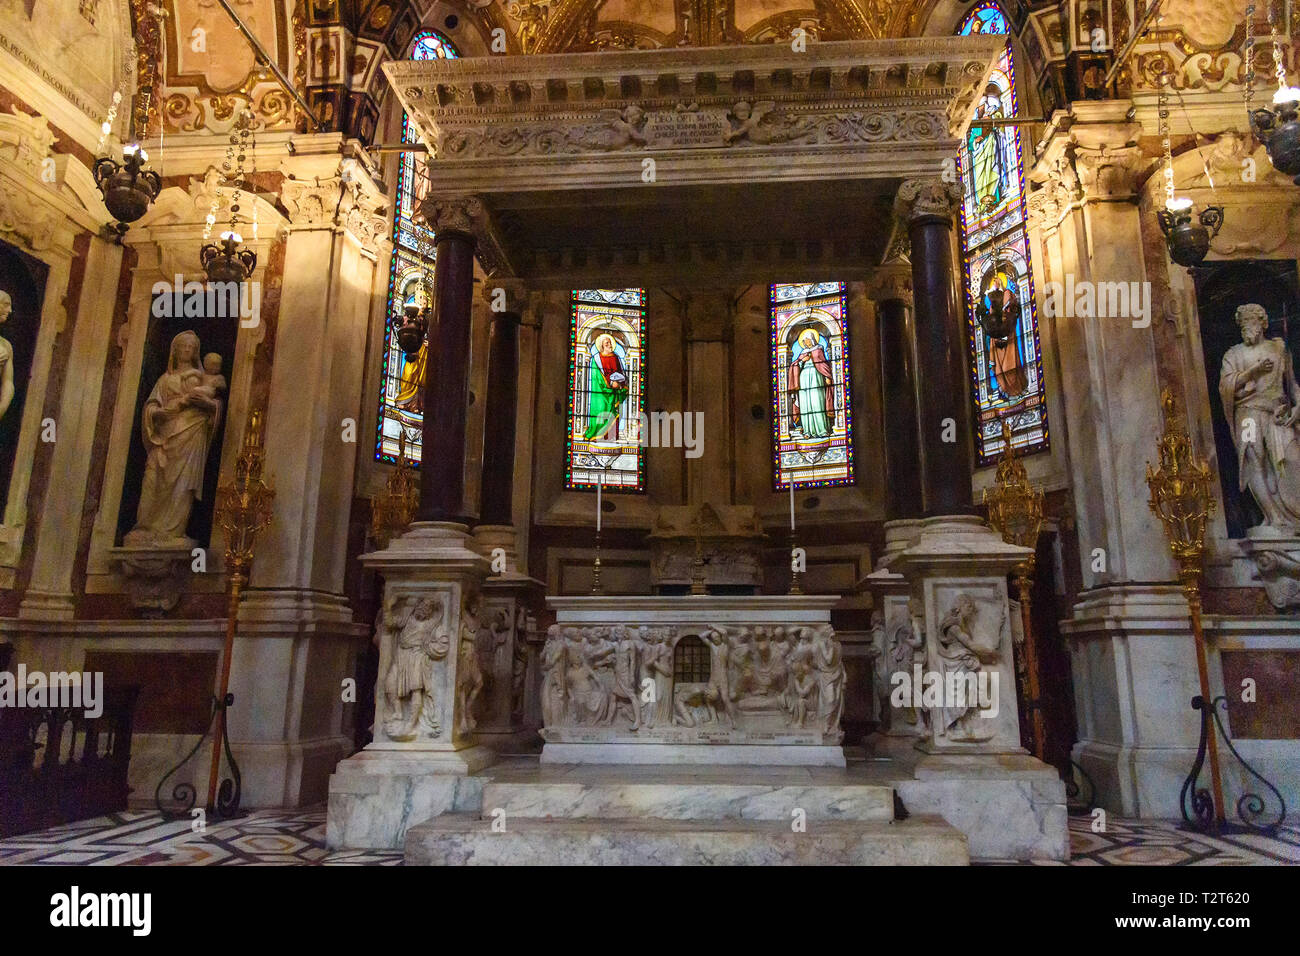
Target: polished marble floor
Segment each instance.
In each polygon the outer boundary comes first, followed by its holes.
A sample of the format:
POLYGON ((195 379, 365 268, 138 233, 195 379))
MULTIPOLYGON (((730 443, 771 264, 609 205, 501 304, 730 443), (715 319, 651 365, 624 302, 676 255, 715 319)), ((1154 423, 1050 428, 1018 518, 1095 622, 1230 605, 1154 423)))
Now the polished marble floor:
MULTIPOLYGON (((165 821, 155 812, 125 812, 0 841, 0 864, 153 865, 402 865, 401 851, 328 851, 324 846, 325 812, 322 807, 299 810, 257 810, 238 820, 209 824, 203 833, 194 832, 188 820, 165 821)), ((1247 833, 1214 837, 1181 832, 1173 822, 1108 819, 1105 832, 1094 833, 1089 815, 1070 817, 1072 865, 1181 865, 1300 864, 1300 827, 1287 827, 1271 838, 1247 833)))

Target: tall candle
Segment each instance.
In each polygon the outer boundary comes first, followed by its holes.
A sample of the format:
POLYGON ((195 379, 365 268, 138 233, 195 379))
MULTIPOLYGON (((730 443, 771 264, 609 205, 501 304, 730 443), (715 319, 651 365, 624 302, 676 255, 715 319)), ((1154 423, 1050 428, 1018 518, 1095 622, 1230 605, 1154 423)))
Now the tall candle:
POLYGON ((596 505, 596 530, 598 533, 601 529, 602 491, 602 476, 598 474, 598 479, 596 505))
POLYGON ((789 482, 790 517, 790 530, 795 532, 795 516, 794 481, 792 477, 789 482))

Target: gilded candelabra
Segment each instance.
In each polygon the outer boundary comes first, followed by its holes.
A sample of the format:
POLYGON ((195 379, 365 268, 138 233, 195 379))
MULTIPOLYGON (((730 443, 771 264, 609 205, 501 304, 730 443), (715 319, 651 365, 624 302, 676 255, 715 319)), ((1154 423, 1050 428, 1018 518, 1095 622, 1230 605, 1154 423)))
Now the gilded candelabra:
POLYGON ((1197 661, 1200 694, 1192 699, 1192 708, 1200 713, 1201 729, 1196 760, 1180 791, 1180 807, 1185 823, 1198 830, 1222 832, 1233 828, 1226 822, 1216 726, 1233 757, 1252 775, 1272 791, 1282 808, 1277 820, 1261 824, 1254 819, 1262 816, 1266 804, 1256 793, 1246 793, 1237 802, 1237 815, 1250 828, 1272 831, 1284 821, 1286 809, 1280 793, 1239 755, 1225 731, 1217 711, 1226 708, 1226 696, 1212 697, 1209 685, 1206 643, 1202 623, 1201 581, 1205 558, 1205 538, 1208 520, 1215 507, 1212 473, 1207 460, 1196 457, 1189 436, 1169 388, 1162 391, 1164 429, 1158 444, 1159 464, 1154 469, 1148 462, 1147 471, 1151 508, 1164 525, 1179 572, 1179 577, 1189 608, 1197 661), (1208 752, 1211 781, 1210 793, 1196 785, 1208 752))
MULTIPOLYGON (((1002 423, 1003 455, 997 467, 995 488, 983 491, 983 502, 987 506, 989 523, 1006 542, 1036 551, 1043 515, 1043 490, 1030 484, 1024 465, 1012 445, 1010 425, 1005 419, 1002 423)), ((1031 589, 1036 567, 1036 553, 1032 553, 1013 569, 1021 609, 1024 637, 1022 657, 1026 715, 1029 719, 1032 751, 1039 759, 1043 759, 1046 737, 1040 694, 1040 678, 1035 635, 1032 624, 1031 589)))
POLYGON ((240 454, 236 460, 234 481, 218 488, 213 519, 223 532, 226 540, 225 560, 228 577, 228 600, 227 623, 218 693, 212 700, 213 715, 208 730, 184 759, 162 778, 155 793, 155 801, 160 811, 168 818, 186 814, 193 808, 197 794, 191 783, 183 782, 173 789, 173 799, 181 803, 180 807, 165 807, 160 799, 164 783, 198 752, 210 732, 213 740, 206 808, 214 816, 228 818, 239 813, 241 780, 239 770, 228 745, 227 714, 235 698, 229 691, 232 654, 241 592, 249 579, 257 537, 271 522, 274 493, 262 479, 265 454, 262 441, 262 411, 254 410, 249 417, 240 454), (221 753, 224 749, 231 777, 219 782, 221 753))
POLYGON ((385 493, 371 497, 372 520, 371 525, 372 534, 380 549, 386 548, 391 539, 403 533, 413 520, 419 500, 418 482, 411 462, 406 453, 405 434, 399 437, 398 465, 387 478, 385 493))

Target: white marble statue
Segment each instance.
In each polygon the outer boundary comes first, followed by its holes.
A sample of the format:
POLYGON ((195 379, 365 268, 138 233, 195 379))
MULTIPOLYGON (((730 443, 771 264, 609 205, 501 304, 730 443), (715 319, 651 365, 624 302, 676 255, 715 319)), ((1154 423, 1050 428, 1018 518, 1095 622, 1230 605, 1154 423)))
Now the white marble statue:
POLYGON ((217 356, 216 374, 199 366, 200 344, 196 333, 187 330, 175 336, 170 347, 167 369, 157 380, 144 406, 141 422, 142 437, 148 453, 135 526, 123 539, 127 547, 193 547, 197 542, 184 535, 194 503, 202 497, 204 475, 211 440, 220 423, 224 403, 216 394, 225 386, 217 356))
POLYGON ((1296 435, 1299 395, 1289 351, 1281 338, 1264 338, 1269 317, 1259 304, 1244 304, 1235 311, 1243 342, 1230 348, 1224 357, 1219 378, 1219 391, 1238 452, 1239 490, 1249 490, 1264 513, 1264 524, 1279 529, 1300 529, 1300 442, 1296 435))
MULTIPOLYGON (((434 692, 433 663, 446 657, 450 649, 451 635, 442 627, 446 608, 439 598, 425 597, 413 601, 413 606, 402 622, 393 645, 392 657, 384 682, 388 711, 384 723, 384 731, 390 739, 400 741, 415 740, 422 715, 432 736, 438 736, 441 732, 432 701, 434 692)), ((399 615, 394 607, 393 619, 399 615)))
MULTIPOLYGON (((13 349, 10 343, 0 335, 0 418, 4 417, 12 402, 15 394, 15 388, 13 376, 13 349)), ((6 323, 12 311, 12 299, 8 293, 0 291, 0 325, 6 323)))

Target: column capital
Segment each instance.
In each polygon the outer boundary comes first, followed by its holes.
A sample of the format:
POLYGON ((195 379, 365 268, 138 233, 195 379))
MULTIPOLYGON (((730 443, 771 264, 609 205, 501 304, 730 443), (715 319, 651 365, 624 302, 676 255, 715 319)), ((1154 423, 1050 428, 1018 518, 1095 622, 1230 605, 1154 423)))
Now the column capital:
POLYGON ((937 179, 910 179, 901 184, 895 199, 895 216, 912 222, 928 218, 938 218, 951 221, 960 207, 961 193, 957 185, 937 179))
POLYGON ((530 290, 524 281, 517 279, 496 278, 483 282, 481 292, 483 300, 488 304, 494 319, 513 316, 516 321, 520 319, 529 304, 530 290))
POLYGON ((486 210, 481 200, 475 195, 449 198, 429 197, 424 200, 421 206, 421 213, 426 224, 435 234, 458 233, 473 239, 486 222, 486 210))
POLYGON ((876 270, 866 285, 867 296, 874 302, 881 303, 893 300, 901 301, 910 309, 913 305, 913 285, 910 267, 883 267, 876 270))
POLYGON ((1139 177, 1149 160, 1136 143, 1117 147, 1101 143, 1094 146, 1078 143, 1071 151, 1074 165, 1085 202, 1128 200, 1135 195, 1139 177))

